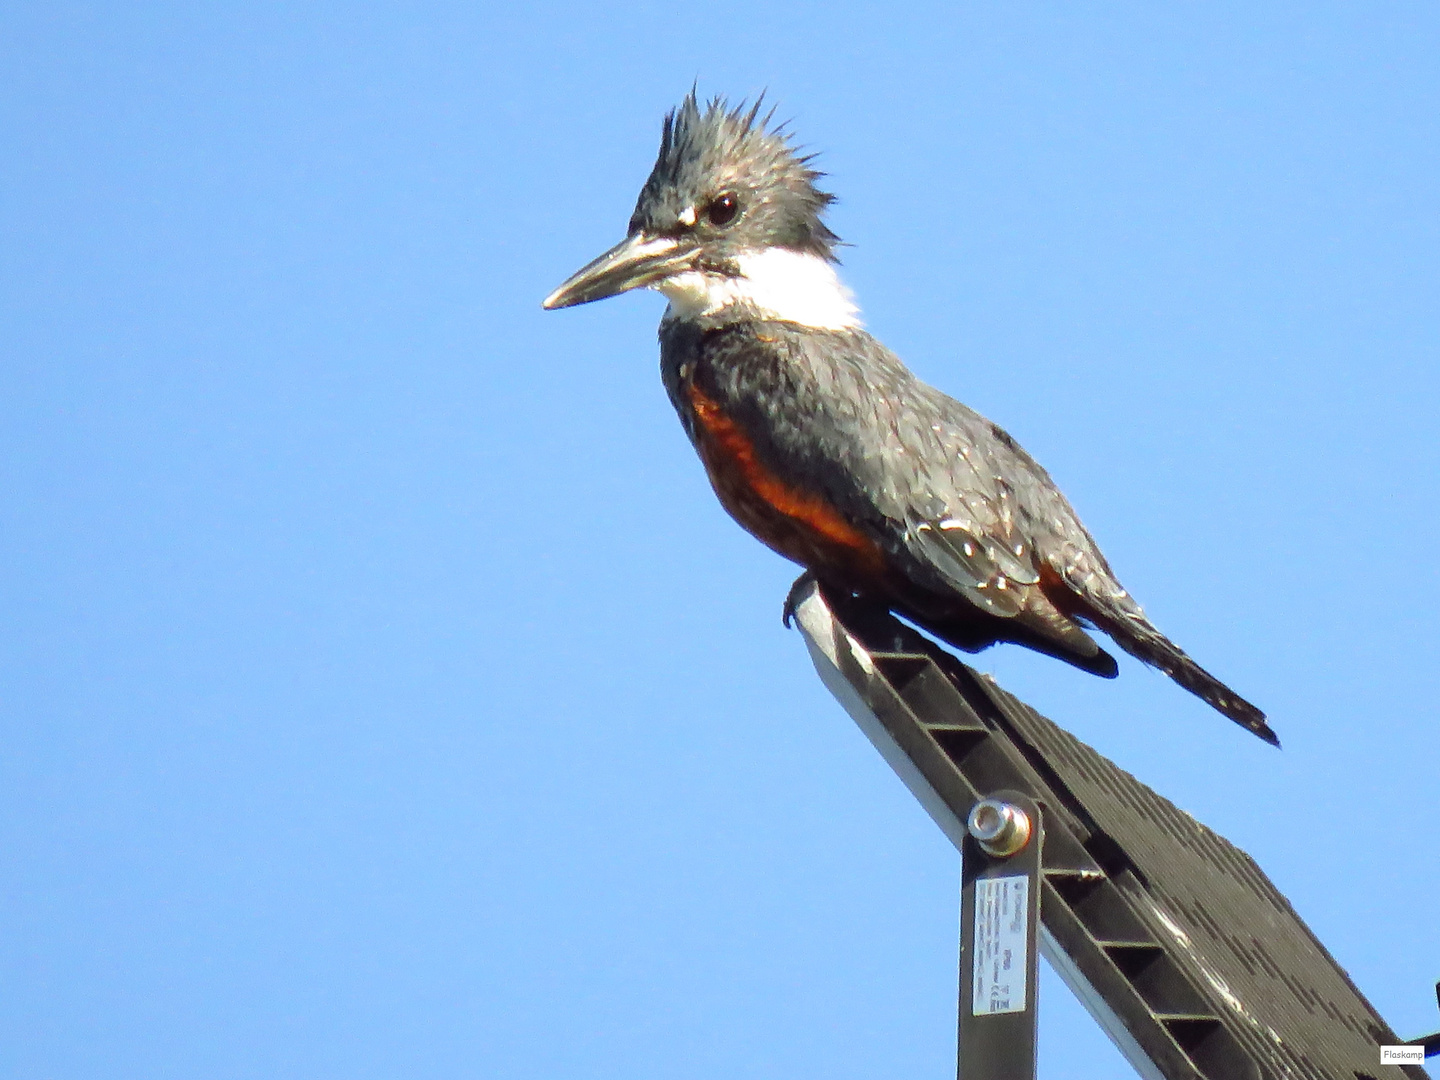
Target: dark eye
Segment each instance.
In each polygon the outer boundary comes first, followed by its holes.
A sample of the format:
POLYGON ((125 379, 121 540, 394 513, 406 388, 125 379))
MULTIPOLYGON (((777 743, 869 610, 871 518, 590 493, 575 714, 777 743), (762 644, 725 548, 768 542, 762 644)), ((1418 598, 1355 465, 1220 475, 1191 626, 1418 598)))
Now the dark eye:
POLYGON ((706 206, 706 215, 711 224, 718 227, 726 226, 735 219, 739 211, 739 203, 733 194, 727 192, 717 196, 706 206))

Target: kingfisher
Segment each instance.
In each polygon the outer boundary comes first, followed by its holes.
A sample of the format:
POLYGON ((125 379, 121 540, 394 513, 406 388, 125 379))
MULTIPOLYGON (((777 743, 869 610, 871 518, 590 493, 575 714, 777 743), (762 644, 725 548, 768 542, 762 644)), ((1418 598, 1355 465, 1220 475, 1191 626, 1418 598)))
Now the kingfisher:
POLYGON ((1103 553, 1047 472, 1001 427, 921 380, 863 326, 854 300, 837 275, 839 239, 823 219, 835 197, 816 186, 823 176, 759 102, 732 107, 721 97, 702 106, 693 90, 664 120, 658 158, 638 198, 624 239, 571 276, 542 303, 546 310, 572 307, 646 286, 670 301, 659 328, 662 381, 722 505, 737 522, 767 546, 806 569, 786 604, 787 623, 800 589, 813 580, 830 590, 884 606, 958 649, 973 653, 1002 642, 1024 646, 1101 677, 1115 678, 1118 664, 1087 631, 1097 630, 1266 742, 1280 745, 1262 712, 1208 673, 1158 630, 1116 577, 1103 553))

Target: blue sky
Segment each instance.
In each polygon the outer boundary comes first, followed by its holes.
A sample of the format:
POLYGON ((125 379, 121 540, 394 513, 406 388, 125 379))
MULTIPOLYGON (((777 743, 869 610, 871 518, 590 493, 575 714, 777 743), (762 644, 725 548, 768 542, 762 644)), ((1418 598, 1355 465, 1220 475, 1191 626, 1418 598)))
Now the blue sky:
MULTIPOLYGON (((979 656, 977 666, 1253 854, 1398 1032, 1435 1030, 1440 730, 1437 419, 1440 271, 1440 16, 1431 5, 1248 4, 758 5, 7 5, 0 23, 0 914, 0 1074, 18 1077, 848 1077, 953 1075, 958 857, 818 682, 778 611, 794 569, 747 537, 718 508, 658 384, 655 295, 544 314, 539 299, 620 235, 654 154, 661 115, 690 87, 740 97, 766 89, 830 174, 847 278, 872 329, 925 377, 1003 424, 1050 469, 1157 624, 1270 715, 1287 748, 1278 754, 1133 661, 1107 683, 1011 648, 979 656)), ((1123 1064, 1056 980, 1043 984, 1042 1076, 1078 1080, 1123 1075, 1123 1064)))

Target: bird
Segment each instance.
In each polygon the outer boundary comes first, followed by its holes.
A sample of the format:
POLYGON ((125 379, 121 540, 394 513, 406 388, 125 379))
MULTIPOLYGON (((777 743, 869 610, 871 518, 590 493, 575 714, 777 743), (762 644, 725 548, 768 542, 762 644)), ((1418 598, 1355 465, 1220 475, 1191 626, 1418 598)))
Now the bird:
POLYGON ((800 587, 809 582, 887 608, 956 648, 973 653, 1002 642, 1021 645, 1107 679, 1118 675, 1116 660, 1090 634, 1094 629, 1268 743, 1280 746, 1263 713, 1214 677, 1157 629, 1123 585, 1051 476, 1001 427, 917 377, 863 326, 855 300, 837 274, 839 238, 823 220, 835 197, 818 186, 824 176, 761 97, 732 106, 721 96, 701 104, 694 89, 664 118, 658 157, 641 191, 624 239, 575 273, 542 302, 547 311, 588 303, 644 287, 659 291, 669 302, 659 328, 662 382, 721 504, 738 523, 771 549, 805 568, 785 605, 787 625, 800 587))

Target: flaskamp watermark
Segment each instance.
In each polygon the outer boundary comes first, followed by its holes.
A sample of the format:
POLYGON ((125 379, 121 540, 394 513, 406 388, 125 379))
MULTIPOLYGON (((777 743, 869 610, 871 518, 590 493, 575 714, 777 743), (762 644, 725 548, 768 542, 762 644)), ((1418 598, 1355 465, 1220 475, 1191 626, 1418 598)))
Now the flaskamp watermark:
POLYGON ((1423 1065, 1425 1058, 1425 1048, 1421 1046, 1389 1045, 1380 1047, 1380 1064, 1403 1065, 1408 1064, 1423 1065))

